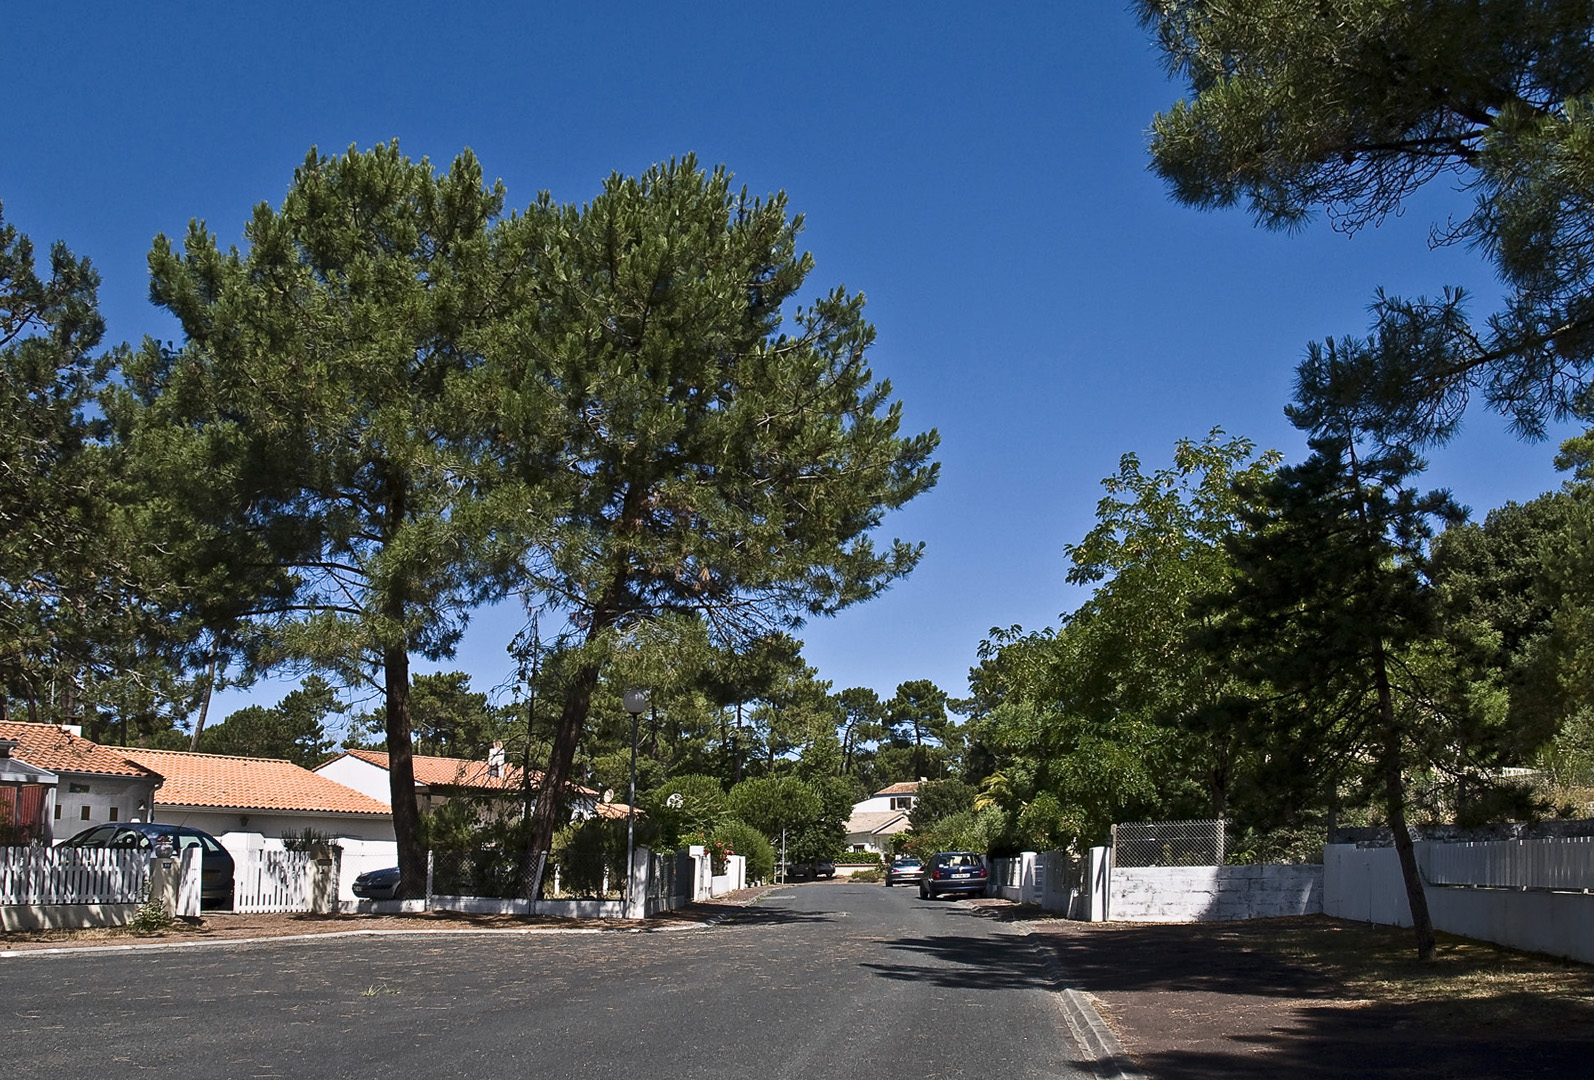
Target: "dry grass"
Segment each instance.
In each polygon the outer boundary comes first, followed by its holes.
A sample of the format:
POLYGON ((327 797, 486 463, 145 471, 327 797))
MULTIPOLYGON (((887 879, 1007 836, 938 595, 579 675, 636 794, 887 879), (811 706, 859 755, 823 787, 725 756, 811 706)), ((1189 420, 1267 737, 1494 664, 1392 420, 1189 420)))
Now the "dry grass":
POLYGON ((1594 967, 1567 960, 1519 952, 1491 944, 1440 934, 1436 959, 1426 963, 1416 960, 1412 931, 1322 918, 1257 923, 1236 934, 1245 949, 1266 952, 1343 988, 1343 997, 1372 1005, 1399 1006, 1425 1015, 1430 1021, 1456 1031, 1501 1025, 1548 1029, 1588 1029, 1594 1025, 1594 967))

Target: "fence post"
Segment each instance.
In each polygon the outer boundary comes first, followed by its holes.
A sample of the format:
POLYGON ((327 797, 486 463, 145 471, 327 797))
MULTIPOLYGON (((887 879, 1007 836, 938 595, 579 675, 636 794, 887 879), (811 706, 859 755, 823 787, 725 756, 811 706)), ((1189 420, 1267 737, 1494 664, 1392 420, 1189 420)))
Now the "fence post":
POLYGON ((424 902, 427 910, 431 909, 431 898, 433 894, 435 852, 429 850, 427 856, 426 885, 424 902))
POLYGON ((1087 869, 1088 907, 1088 921, 1106 921, 1110 916, 1109 908, 1111 884, 1112 847, 1092 847, 1089 852, 1087 869))
POLYGON ((652 854, 649 848, 639 845, 633 851, 629 874, 624 917, 632 919, 646 918, 647 913, 647 903, 651 890, 650 880, 652 863, 652 854))

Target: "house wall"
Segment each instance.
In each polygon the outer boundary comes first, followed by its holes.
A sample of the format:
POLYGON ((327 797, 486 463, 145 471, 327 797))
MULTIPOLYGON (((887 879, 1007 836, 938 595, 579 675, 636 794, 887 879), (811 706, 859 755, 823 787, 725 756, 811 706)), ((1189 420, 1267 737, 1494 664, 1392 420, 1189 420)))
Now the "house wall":
POLYGON ((913 796, 899 796, 873 796, 853 805, 852 814, 895 811, 904 812, 911 808, 913 796), (892 807, 893 800, 900 801, 906 799, 908 804, 900 806, 892 807))
POLYGON ((348 815, 274 812, 250 810, 191 809, 157 805, 155 820, 167 824, 191 826, 210 833, 220 839, 226 834, 254 835, 271 840, 279 840, 285 835, 298 835, 307 827, 331 837, 393 842, 395 835, 391 818, 358 818, 348 815))
POLYGON ((391 805, 391 787, 388 770, 351 756, 341 756, 318 767, 313 771, 385 804, 391 805))
POLYGON ((152 780, 130 777, 115 777, 58 771, 59 781, 56 789, 55 807, 50 816, 52 842, 58 843, 92 827, 110 822, 151 821, 150 808, 154 798, 155 785, 152 780))

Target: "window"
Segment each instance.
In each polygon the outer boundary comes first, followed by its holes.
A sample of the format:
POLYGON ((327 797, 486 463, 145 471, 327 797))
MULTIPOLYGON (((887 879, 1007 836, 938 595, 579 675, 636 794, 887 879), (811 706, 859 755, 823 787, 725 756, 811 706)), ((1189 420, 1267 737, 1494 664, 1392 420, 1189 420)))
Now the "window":
POLYGON ((912 796, 897 796, 890 799, 890 809, 894 811, 903 810, 911 810, 914 801, 912 796))
POLYGON ((54 819, 59 821, 62 817, 62 807, 58 802, 54 808, 54 819))
POLYGON ((108 820, 113 821, 113 822, 118 820, 119 809, 115 806, 109 807, 109 816, 108 820))
POLYGON ((85 805, 80 808, 80 819, 86 821, 91 820, 91 812, 89 806, 85 805))
POLYGON ((88 784, 74 783, 69 783, 68 788, 70 794, 86 794, 90 792, 90 788, 88 784))

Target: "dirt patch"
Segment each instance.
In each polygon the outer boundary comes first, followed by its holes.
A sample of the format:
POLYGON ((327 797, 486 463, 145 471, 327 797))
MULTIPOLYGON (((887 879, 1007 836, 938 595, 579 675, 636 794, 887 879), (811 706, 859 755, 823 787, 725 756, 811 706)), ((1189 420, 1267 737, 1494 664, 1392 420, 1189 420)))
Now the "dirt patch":
POLYGON ((200 918, 179 920, 172 928, 152 933, 139 933, 127 927, 62 930, 0 932, 0 951, 13 951, 176 942, 242 940, 363 931, 459 931, 544 929, 553 930, 632 931, 669 928, 704 923, 740 909, 767 892, 765 888, 743 890, 660 914, 646 920, 613 920, 443 912, 327 915, 209 913, 200 918))
POLYGON ((1088 994, 1144 1073, 1158 1080, 1270 1077, 1289 1072, 1311 1077, 1583 1076, 1594 1046, 1594 968, 1442 935, 1439 959, 1426 965, 1416 961, 1410 932, 1316 917, 1239 923, 1162 925, 1094 924, 1042 919, 1032 926, 1055 949, 1067 982, 1088 994))

